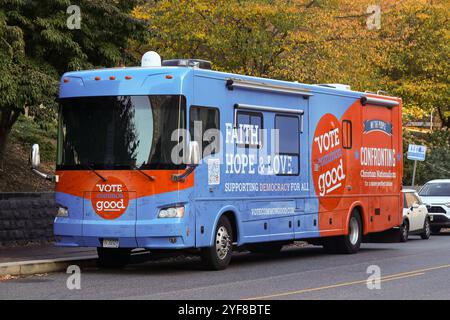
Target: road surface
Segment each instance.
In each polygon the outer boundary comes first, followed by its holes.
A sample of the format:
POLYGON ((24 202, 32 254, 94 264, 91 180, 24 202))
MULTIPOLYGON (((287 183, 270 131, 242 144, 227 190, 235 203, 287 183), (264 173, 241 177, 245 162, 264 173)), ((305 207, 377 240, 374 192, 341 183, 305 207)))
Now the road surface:
POLYGON ((196 258, 179 258, 174 261, 160 260, 131 265, 122 270, 101 270, 94 268, 81 270, 81 290, 68 290, 66 283, 69 275, 65 273, 38 275, 4 281, 0 281, 0 299, 177 299, 347 299, 450 299, 450 233, 431 237, 428 241, 413 235, 407 243, 385 244, 363 244, 360 253, 353 255, 331 255, 324 253, 321 247, 288 247, 277 257, 243 253, 236 253, 228 270, 216 272, 202 270, 196 258), (380 270, 380 281, 371 277, 372 290, 367 287, 367 278, 374 275, 380 270))

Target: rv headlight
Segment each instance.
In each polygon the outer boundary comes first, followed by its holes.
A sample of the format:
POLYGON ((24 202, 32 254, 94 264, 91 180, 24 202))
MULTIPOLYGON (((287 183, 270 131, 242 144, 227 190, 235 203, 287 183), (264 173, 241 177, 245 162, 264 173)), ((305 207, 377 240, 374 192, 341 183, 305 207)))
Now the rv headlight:
POLYGON ((60 207, 62 206, 58 207, 57 217, 67 217, 69 216, 69 212, 68 208, 64 207, 60 207))
POLYGON ((184 207, 182 206, 180 207, 171 207, 162 209, 159 211, 158 218, 182 218, 184 215, 184 207))

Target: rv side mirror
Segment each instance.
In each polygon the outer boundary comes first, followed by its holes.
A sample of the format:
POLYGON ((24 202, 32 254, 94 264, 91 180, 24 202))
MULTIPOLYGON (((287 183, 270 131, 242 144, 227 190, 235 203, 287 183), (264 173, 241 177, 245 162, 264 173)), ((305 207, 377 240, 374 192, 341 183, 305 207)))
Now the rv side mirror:
POLYGON ((191 174, 200 163, 201 158, 199 145, 197 141, 190 141, 188 147, 188 161, 186 170, 183 173, 179 174, 173 174, 172 177, 172 181, 177 182, 184 182, 187 177, 191 174))
POLYGON ((30 154, 30 158, 29 160, 32 172, 41 177, 42 178, 49 180, 49 181, 58 182, 58 176, 54 175, 47 174, 39 171, 38 169, 40 165, 40 156, 39 145, 37 144, 33 144, 31 150, 30 154))
POLYGON ((38 169, 40 165, 40 156, 39 145, 37 144, 33 144, 31 149, 30 160, 30 164, 32 169, 38 169))
POLYGON ((200 150, 199 145, 197 141, 191 141, 189 144, 189 165, 194 166, 198 166, 198 165, 200 162, 200 150))

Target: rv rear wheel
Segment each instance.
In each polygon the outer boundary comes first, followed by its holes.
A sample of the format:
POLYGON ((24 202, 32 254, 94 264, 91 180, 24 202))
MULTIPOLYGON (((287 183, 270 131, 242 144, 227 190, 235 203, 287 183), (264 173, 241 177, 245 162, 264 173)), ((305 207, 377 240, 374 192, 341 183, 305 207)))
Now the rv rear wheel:
POLYGON ((130 257, 131 249, 123 248, 97 248, 98 258, 98 266, 105 268, 122 268, 130 262, 130 257))
POLYGON ((362 225, 361 218, 358 211, 354 210, 351 215, 349 221, 348 230, 348 234, 343 236, 337 237, 335 244, 336 244, 336 252, 346 254, 353 254, 359 251, 360 246, 362 241, 362 225))
POLYGON ((222 270, 226 268, 229 264, 231 259, 232 253, 232 241, 233 237, 231 224, 229 220, 226 216, 222 216, 219 220, 215 231, 214 238, 214 244, 210 247, 204 248, 201 250, 202 262, 208 269, 213 270, 222 270))

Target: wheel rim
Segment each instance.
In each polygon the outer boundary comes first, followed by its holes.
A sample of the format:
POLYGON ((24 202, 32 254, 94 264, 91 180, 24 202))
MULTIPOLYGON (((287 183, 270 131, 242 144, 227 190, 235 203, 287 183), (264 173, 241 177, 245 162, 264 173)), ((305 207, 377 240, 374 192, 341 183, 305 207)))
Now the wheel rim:
POLYGON ((216 249, 217 255, 219 259, 224 260, 227 256, 229 252, 231 247, 231 243, 229 234, 227 229, 223 226, 221 226, 218 230, 216 236, 216 249))
POLYGON ((352 245, 356 245, 359 239, 359 232, 360 234, 359 225, 357 219, 354 217, 352 217, 350 221, 349 228, 349 238, 350 242, 352 245))
POLYGON ((425 232, 428 237, 431 233, 430 225, 428 220, 426 220, 425 225, 425 232))
POLYGON ((403 227, 403 237, 405 240, 408 236, 408 225, 405 223, 403 227))

